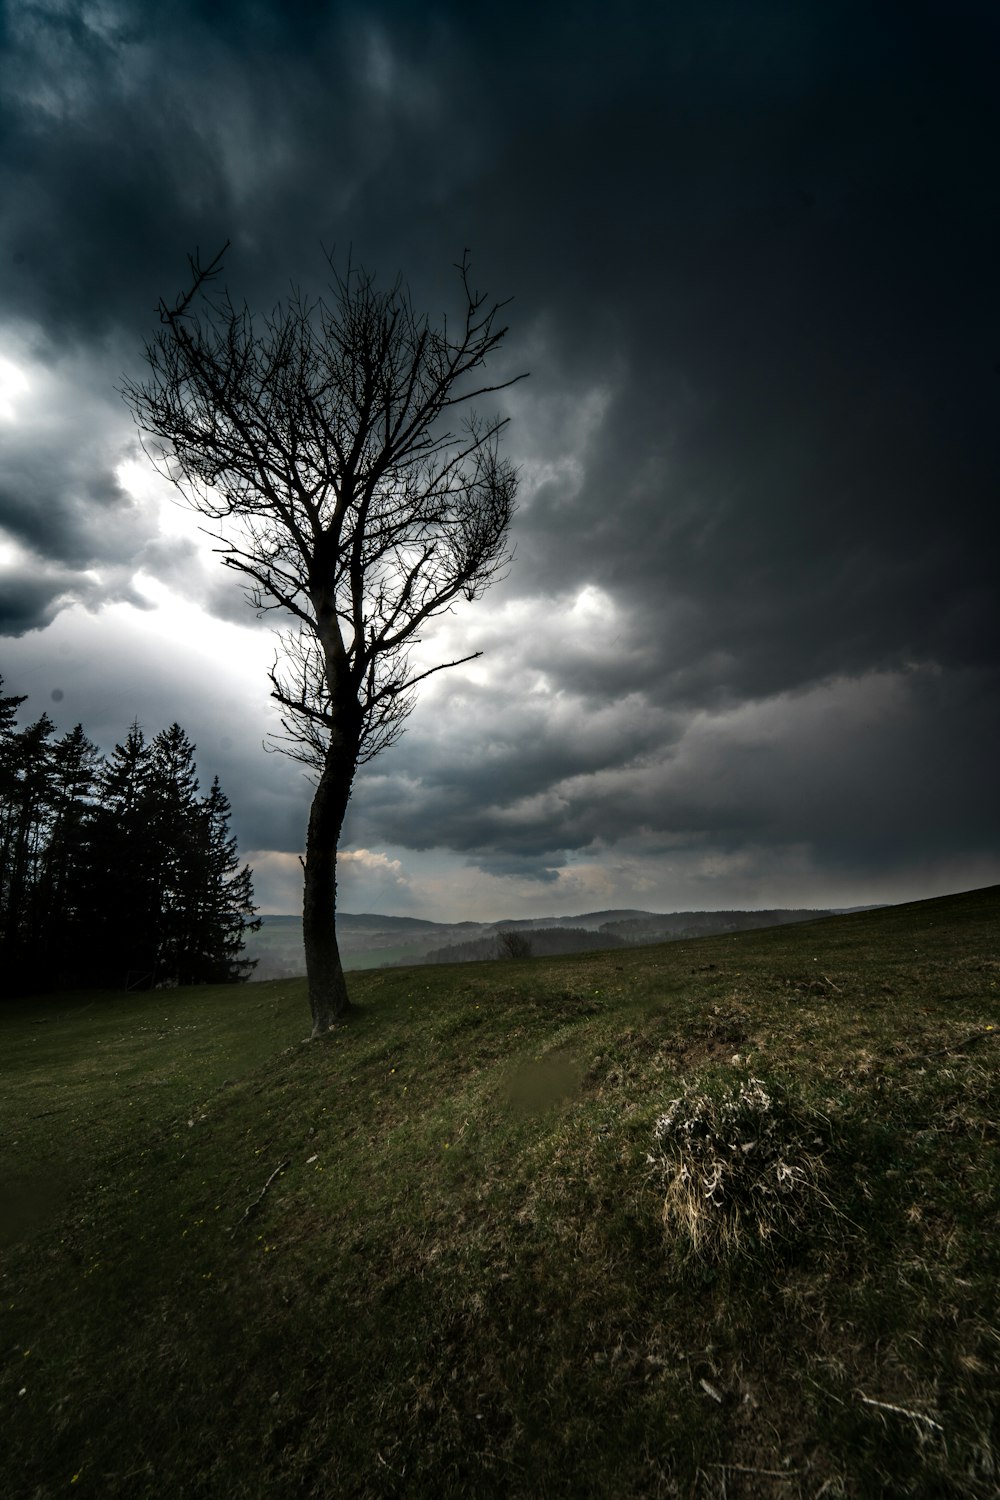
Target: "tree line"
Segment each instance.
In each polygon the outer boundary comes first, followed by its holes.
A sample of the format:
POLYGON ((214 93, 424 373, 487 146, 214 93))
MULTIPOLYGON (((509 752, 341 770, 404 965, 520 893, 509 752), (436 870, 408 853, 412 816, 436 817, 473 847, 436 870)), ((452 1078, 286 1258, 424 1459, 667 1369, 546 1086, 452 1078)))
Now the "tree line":
POLYGON ((245 932, 257 930, 250 866, 239 864, 236 838, 229 833, 230 805, 216 777, 207 795, 199 795, 194 746, 176 722, 149 740, 136 722, 107 758, 78 725, 60 737, 47 712, 23 729, 16 722, 25 696, 4 696, 0 676, 0 968, 3 990, 10 995, 63 986, 150 988, 160 985, 233 982, 247 978, 255 965, 242 957, 245 932))

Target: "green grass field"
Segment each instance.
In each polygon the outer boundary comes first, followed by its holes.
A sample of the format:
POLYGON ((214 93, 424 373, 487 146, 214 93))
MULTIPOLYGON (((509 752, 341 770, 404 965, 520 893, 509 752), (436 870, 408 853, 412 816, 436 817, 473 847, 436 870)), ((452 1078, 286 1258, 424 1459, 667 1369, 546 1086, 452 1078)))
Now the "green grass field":
POLYGON ((0 1495, 134 1497, 689 1497, 996 1496, 1000 1491, 1000 1126, 1000 888, 727 938, 558 959, 371 972, 351 977, 359 1015, 325 1042, 310 1045, 303 981, 127 996, 53 996, 0 1010, 3 1185, 0 1495))

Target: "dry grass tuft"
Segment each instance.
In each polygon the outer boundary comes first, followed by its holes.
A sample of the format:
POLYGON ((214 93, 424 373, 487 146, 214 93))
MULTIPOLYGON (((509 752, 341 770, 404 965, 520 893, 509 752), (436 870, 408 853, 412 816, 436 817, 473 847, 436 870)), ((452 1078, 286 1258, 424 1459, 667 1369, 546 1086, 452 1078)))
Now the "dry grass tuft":
POLYGON ((656 1119, 648 1161, 655 1181, 663 1193, 663 1220, 668 1232, 682 1235, 695 1252, 709 1255, 730 1254, 799 1232, 818 1205, 828 1203, 820 1187, 825 1173, 820 1151, 826 1121, 792 1102, 785 1088, 750 1076, 737 1084, 713 1089, 709 1083, 689 1087, 656 1119))

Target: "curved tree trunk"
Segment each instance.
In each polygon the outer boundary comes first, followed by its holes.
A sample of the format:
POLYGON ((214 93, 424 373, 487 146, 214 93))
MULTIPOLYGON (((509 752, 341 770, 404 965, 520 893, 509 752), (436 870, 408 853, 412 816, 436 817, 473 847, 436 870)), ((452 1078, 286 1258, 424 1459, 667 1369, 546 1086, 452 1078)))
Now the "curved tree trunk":
POLYGON ((303 930, 310 1006, 313 1020, 312 1038, 324 1034, 351 1009, 336 936, 336 868, 338 844, 351 789, 356 757, 346 754, 341 744, 330 744, 311 807, 307 833, 303 911, 303 930))

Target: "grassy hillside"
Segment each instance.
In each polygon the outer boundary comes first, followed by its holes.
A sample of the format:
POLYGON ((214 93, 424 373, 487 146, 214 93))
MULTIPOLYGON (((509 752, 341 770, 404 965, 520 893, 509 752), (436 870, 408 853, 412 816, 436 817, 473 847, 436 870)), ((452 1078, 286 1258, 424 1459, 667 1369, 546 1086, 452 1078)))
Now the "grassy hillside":
POLYGON ((351 979, 360 1015, 325 1043, 305 1045, 306 1007, 301 981, 101 999, 58 996, 0 1012, 0 1124, 8 1212, 1 1261, 0 1494, 193 1497, 376 1496, 996 1496, 1000 1482, 1000 1173, 996 1159, 1000 1105, 1000 889, 732 937, 561 959, 371 972, 351 979))

